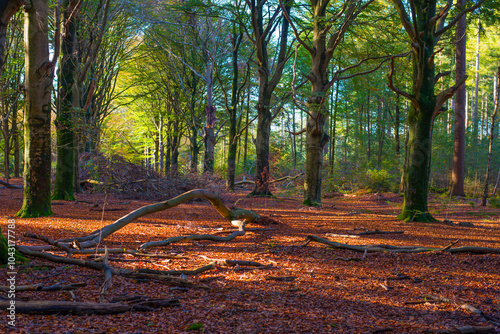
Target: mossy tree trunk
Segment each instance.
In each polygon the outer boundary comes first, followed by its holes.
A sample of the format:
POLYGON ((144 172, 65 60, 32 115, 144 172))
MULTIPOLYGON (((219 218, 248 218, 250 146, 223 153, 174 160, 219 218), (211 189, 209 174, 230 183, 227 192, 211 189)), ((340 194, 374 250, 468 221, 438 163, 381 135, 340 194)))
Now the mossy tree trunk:
POLYGON ((25 37, 25 87, 26 91, 24 117, 24 140, 25 144, 24 165, 24 197, 22 209, 17 214, 21 217, 34 217, 52 215, 50 194, 51 188, 51 145, 50 128, 51 94, 54 66, 54 62, 49 61, 48 36, 48 17, 49 11, 48 0, 33 1, 25 10, 25 27, 24 31, 25 37))
POLYGON ((445 25, 451 7, 450 3, 438 11, 436 10, 437 0, 410 0, 410 6, 411 10, 410 14, 401 0, 392 0, 399 14, 401 22, 411 41, 413 70, 412 78, 413 82, 411 94, 395 88, 393 84, 394 58, 392 62, 389 77, 389 87, 399 94, 407 98, 412 102, 408 116, 409 131, 408 152, 408 160, 405 176, 405 198, 402 213, 397 217, 406 221, 430 222, 435 220, 428 211, 428 190, 432 145, 432 131, 434 120, 443 110, 443 104, 450 98, 465 81, 466 77, 458 78, 456 84, 436 95, 435 90, 436 83, 445 73, 440 73, 436 75, 434 61, 436 56, 441 50, 435 51, 435 47, 442 35, 454 26, 459 19, 468 12, 479 6, 482 2, 460 12, 445 25))
POLYGON ((79 101, 75 101, 74 96, 75 73, 77 61, 75 50, 76 28, 75 19, 77 14, 75 14, 75 4, 69 0, 65 0, 63 4, 64 15, 63 13, 64 30, 62 35, 61 52, 61 61, 60 65, 58 109, 57 116, 55 121, 57 138, 57 160, 53 194, 51 199, 58 200, 74 200, 74 185, 73 181, 74 171, 75 150, 74 107, 79 105, 79 101))
MULTIPOLYGON (((9 244, 9 240, 4 236, 0 228, 0 265, 5 265, 9 263, 13 262, 13 260, 8 258, 12 255, 12 251, 14 244, 10 245, 9 244), (9 251, 9 246, 12 248, 9 251)), ((18 251, 17 250, 13 250, 14 257, 14 262, 24 262, 28 260, 21 255, 20 255, 18 251)))

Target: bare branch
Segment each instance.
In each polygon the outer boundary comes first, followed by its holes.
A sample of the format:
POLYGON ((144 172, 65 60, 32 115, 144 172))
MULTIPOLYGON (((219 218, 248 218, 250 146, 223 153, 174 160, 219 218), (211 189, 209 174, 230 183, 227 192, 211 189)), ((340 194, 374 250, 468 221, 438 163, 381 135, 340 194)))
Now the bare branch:
POLYGON ((304 128, 302 130, 295 132, 289 131, 287 130, 285 131, 292 135, 299 135, 306 132, 306 130, 308 129, 304 128))
POLYGON ((412 101, 412 103, 416 104, 417 106, 418 102, 412 95, 409 94, 409 93, 396 88, 394 85, 393 81, 394 69, 394 59, 392 56, 391 61, 391 63, 390 70, 387 76, 388 78, 388 82, 387 86, 397 94, 403 96, 412 101))
POLYGON ((465 9, 458 13, 456 17, 446 26, 437 31, 436 30, 435 36, 438 37, 440 36, 451 28, 459 21, 462 16, 467 14, 468 13, 473 11, 479 7, 480 7, 484 0, 480 0, 473 6, 465 9))
POLYGON ((436 103, 435 108, 433 112, 433 118, 434 120, 436 116, 440 114, 441 110, 442 107, 447 100, 452 97, 462 84, 464 84, 467 78, 467 75, 466 75, 460 79, 456 84, 441 92, 436 98, 436 103))
POLYGON ((280 5, 283 10, 283 13, 286 19, 289 23, 294 33, 295 37, 301 46, 302 45, 311 55, 315 55, 315 50, 308 45, 305 41, 301 39, 300 35, 297 29, 293 23, 289 14, 285 9, 284 11, 285 6, 282 0, 279 0, 280 5))
POLYGON ((409 36, 412 40, 416 40, 416 33, 414 28, 411 22, 407 12, 402 1, 403 0, 392 0, 395 5, 396 9, 397 10, 403 25, 409 36))
POLYGON ((446 72, 441 72, 436 75, 434 81, 434 83, 437 83, 439 80, 441 78, 451 74, 451 71, 444 71, 446 72))

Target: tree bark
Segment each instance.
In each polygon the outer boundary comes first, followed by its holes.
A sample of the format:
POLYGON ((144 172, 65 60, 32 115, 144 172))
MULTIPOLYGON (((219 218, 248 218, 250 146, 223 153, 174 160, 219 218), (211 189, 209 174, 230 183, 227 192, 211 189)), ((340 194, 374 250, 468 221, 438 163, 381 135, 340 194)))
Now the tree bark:
POLYGON ((227 108, 229 115, 229 136, 227 166, 227 179, 226 186, 229 191, 234 191, 235 176, 236 170, 236 161, 238 141, 237 133, 238 131, 237 112, 237 108, 240 98, 240 90, 238 86, 239 69, 238 68, 238 59, 239 49, 243 34, 238 34, 234 33, 231 37, 232 49, 232 70, 233 74, 231 92, 231 99, 229 108, 227 108))
POLYGON ((205 108, 206 117, 206 121, 204 137, 205 148, 204 163, 204 172, 209 172, 207 173, 213 174, 214 170, 215 148, 215 143, 216 139, 215 134, 215 124, 216 120, 215 111, 215 106, 213 106, 213 70, 214 72, 212 60, 208 59, 206 66, 205 80, 207 85, 207 104, 205 108))
MULTIPOLYGON (((457 78, 456 84, 435 95, 435 86, 438 78, 435 74, 435 57, 439 52, 434 50, 441 36, 455 24, 457 20, 451 20, 446 27, 444 18, 448 15, 449 7, 445 7, 438 14, 436 8, 437 0, 412 1, 411 12, 407 12, 406 8, 401 0, 392 0, 399 14, 402 23, 411 41, 413 70, 412 79, 413 83, 412 92, 408 93, 398 89, 393 85, 394 59, 392 61, 391 70, 389 74, 389 87, 397 93, 406 97, 412 102, 408 116, 409 131, 408 156, 405 179, 405 198, 403 210, 398 218, 408 221, 430 222, 435 220, 428 211, 427 201, 432 145, 432 131, 434 120, 442 111, 443 104, 449 99, 464 82, 467 77, 457 78)), ((481 5, 482 1, 467 9, 472 10, 481 5)), ((456 15, 464 15, 467 11, 463 11, 456 15)))
MULTIPOLYGON (((465 119, 466 97, 466 84, 459 87, 455 95, 454 126, 453 164, 452 169, 452 181, 451 196, 464 196, 465 160, 465 119)), ((456 31, 456 71, 455 80, 457 81, 466 75, 466 46, 467 42, 466 23, 466 14, 457 22, 456 31)), ((457 0, 457 4, 460 8, 464 8, 466 4, 466 0, 457 0)))
POLYGON ((25 27, 24 31, 26 44, 25 63, 25 86, 26 92, 24 122, 25 161, 24 176, 24 196, 23 205, 17 215, 21 217, 32 217, 47 216, 52 214, 50 197, 51 185, 51 141, 50 132, 51 92, 53 76, 53 64, 49 61, 48 38, 48 17, 49 11, 48 0, 33 1, 25 10, 25 27))
POLYGON ((24 0, 0 0, 0 77, 3 73, 5 57, 5 46, 7 34, 7 30, 8 24, 13 15, 19 10, 24 3, 24 0))
MULTIPOLYGON (((489 182, 491 175, 491 162, 493 150, 493 143, 495 135, 496 120, 498 115, 499 108, 500 90, 500 86, 498 83, 496 89, 494 93, 495 95, 495 99, 494 110, 491 117, 490 132, 489 141, 488 160, 487 165, 485 182, 481 205, 486 207, 488 195, 489 182)), ((500 64, 497 69, 496 78, 497 76, 497 82, 500 82, 500 64)))
MULTIPOLYGON (((255 143, 256 151, 256 178, 254 190, 248 196, 272 196, 269 187, 270 172, 269 159, 269 142, 273 117, 271 113, 271 102, 274 91, 282 75, 284 66, 286 61, 289 21, 283 18, 281 26, 280 42, 277 46, 278 50, 278 56, 275 62, 276 66, 274 74, 270 74, 272 69, 269 63, 268 45, 269 35, 273 29, 268 29, 270 25, 277 24, 271 20, 267 21, 268 27, 264 26, 264 9, 267 1, 260 1, 252 0, 250 8, 251 12, 252 24, 258 69, 259 84, 257 110, 258 118, 258 123, 255 143)), ((291 6, 287 4, 283 10, 289 13, 291 6)))
POLYGON ((57 156, 56 171, 52 199, 57 200, 65 200, 69 201, 74 200, 74 180, 75 140, 74 116, 75 105, 79 106, 79 101, 75 101, 74 88, 77 59, 75 50, 76 36, 76 24, 75 3, 70 0, 63 1, 63 21, 64 30, 62 35, 60 71, 59 80, 58 113, 55 122, 57 138, 57 156))

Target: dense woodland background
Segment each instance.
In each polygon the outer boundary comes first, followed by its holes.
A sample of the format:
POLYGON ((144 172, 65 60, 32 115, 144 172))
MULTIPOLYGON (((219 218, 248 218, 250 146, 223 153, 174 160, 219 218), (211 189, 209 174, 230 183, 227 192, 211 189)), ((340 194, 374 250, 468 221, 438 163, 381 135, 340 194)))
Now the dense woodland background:
MULTIPOLYGON (((65 1, 59 4, 51 0, 48 18, 48 56, 54 66, 51 96, 52 177, 56 178, 53 198, 71 199, 80 189, 82 177, 110 185, 117 182, 98 168, 98 161, 125 161, 144 166, 154 179, 165 176, 185 178, 205 172, 227 180, 228 188, 233 189, 235 180, 255 180, 259 183, 304 172, 306 168, 307 121, 310 116, 312 59, 307 43, 313 41, 314 24, 325 25, 336 39, 328 67, 329 85, 320 96, 325 133, 331 138, 322 149, 322 193, 368 189, 376 191, 403 191, 402 175, 408 150, 408 117, 411 101, 388 87, 388 74, 392 85, 408 92, 415 83, 409 39, 397 10, 399 2, 410 14, 415 8, 415 2, 365 1, 284 2, 272 1, 65 1), (262 145, 257 129, 263 128, 264 118, 270 125, 268 157, 270 166, 260 165, 256 146, 262 145), (325 6, 323 16, 314 14, 319 5, 325 6), (267 88, 268 99, 263 103, 260 97, 267 88), (356 6, 357 12, 349 13, 349 6, 356 6), (268 82, 262 85, 264 71, 268 82)), ((446 73, 436 83, 436 94, 459 81, 455 72, 458 40, 466 40, 465 123, 465 154, 464 195, 478 197, 484 192, 490 137, 500 134, 499 124, 492 126, 497 83, 496 74, 500 57, 500 39, 497 3, 488 1, 466 15, 466 36, 458 38, 453 20, 465 7, 475 5, 438 1, 451 27, 437 41, 433 58, 437 73, 446 73)), ((25 148, 23 112, 26 108, 25 89, 25 45, 23 41, 23 24, 28 12, 16 11, 6 26, 0 98, 2 129, 0 163, 5 181, 22 175, 25 148)), ((429 183, 431 191, 447 193, 451 189, 455 124, 455 101, 453 97, 447 100, 432 126, 432 160, 429 183)), ((500 144, 494 139, 492 149, 490 195, 500 173, 500 144)), ((302 192, 300 188, 290 188, 291 192, 302 192)))

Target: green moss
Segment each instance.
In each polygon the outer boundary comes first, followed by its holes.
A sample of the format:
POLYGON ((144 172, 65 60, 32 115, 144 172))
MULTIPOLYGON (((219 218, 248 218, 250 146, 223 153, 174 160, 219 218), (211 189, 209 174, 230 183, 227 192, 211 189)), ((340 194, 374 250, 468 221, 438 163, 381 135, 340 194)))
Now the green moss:
MULTIPOLYGON (((0 265, 6 265, 8 262, 8 256, 9 258, 8 249, 8 242, 1 231, 0 229, 0 265)), ((16 249, 15 251, 14 257, 16 263, 20 263, 28 261, 28 259, 24 258, 16 249)))
POLYGON ((414 210, 407 210, 403 209, 403 211, 397 217, 397 218, 405 221, 406 222, 420 222, 427 223, 436 222, 437 220, 428 212, 422 212, 414 210))
POLYGON ((316 207, 320 207, 322 206, 320 202, 314 201, 310 199, 307 199, 303 201, 302 204, 307 206, 316 207))

